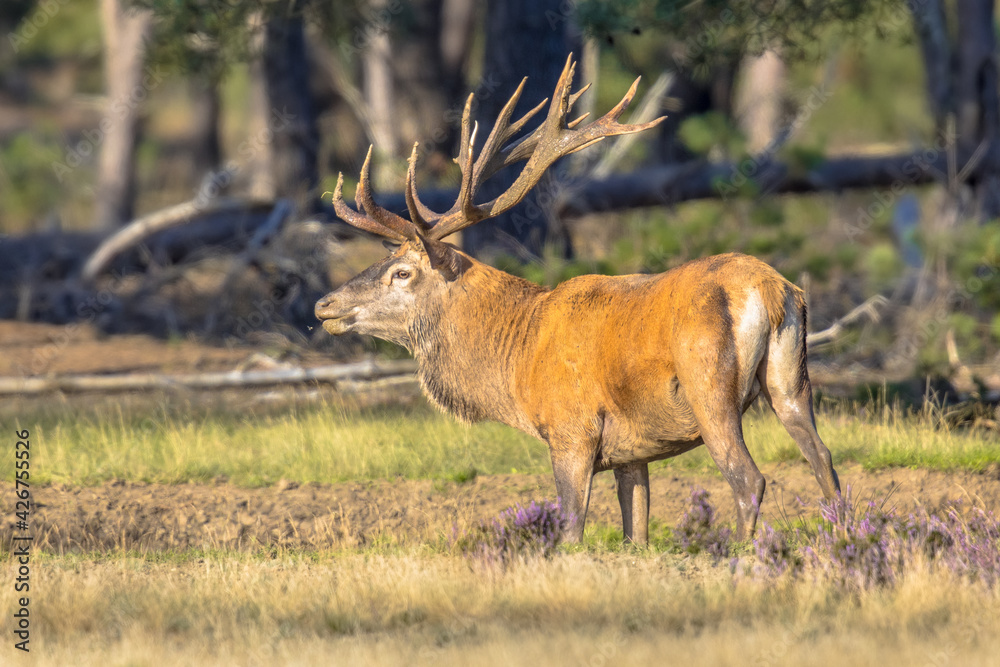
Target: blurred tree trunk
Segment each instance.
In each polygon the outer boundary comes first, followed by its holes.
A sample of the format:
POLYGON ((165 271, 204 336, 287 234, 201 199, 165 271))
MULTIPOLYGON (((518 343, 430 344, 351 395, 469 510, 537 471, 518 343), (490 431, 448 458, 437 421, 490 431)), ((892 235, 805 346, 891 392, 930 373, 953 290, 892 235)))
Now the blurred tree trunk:
POLYGON ((465 87, 465 70, 474 34, 477 3, 473 0, 442 0, 441 13, 441 27, 439 39, 442 65, 445 82, 445 99, 453 104, 460 99, 465 87))
POLYGON ((409 5, 411 14, 407 17, 411 24, 393 32, 394 38, 392 64, 396 102, 394 118, 391 122, 397 129, 401 150, 407 153, 415 140, 427 145, 433 142, 432 134, 435 129, 445 126, 444 113, 451 100, 448 98, 440 40, 443 16, 442 11, 443 0, 412 0, 409 5))
POLYGON ((747 149, 752 155, 761 154, 775 139, 781 122, 785 80, 785 66, 780 56, 774 51, 768 51, 758 56, 746 56, 743 61, 741 80, 736 90, 735 114, 747 141, 747 149))
POLYGON ((393 60, 397 97, 397 125, 403 150, 408 149, 414 141, 420 141, 423 155, 431 158, 428 164, 433 170, 439 170, 450 163, 458 144, 457 126, 453 121, 448 109, 460 109, 466 95, 465 70, 475 26, 476 4, 473 0, 414 0, 411 5, 413 25, 401 30, 393 60))
POLYGON ((267 104, 267 109, 256 108, 258 126, 263 126, 264 133, 253 138, 253 144, 270 143, 270 172, 274 185, 274 196, 288 199, 294 202, 299 213, 312 211, 317 198, 318 174, 317 156, 319 137, 309 80, 310 67, 307 57, 306 40, 300 2, 292 2, 285 14, 270 16, 264 26, 262 68, 267 104))
POLYGON ((965 153, 988 141, 992 147, 986 152, 982 171, 974 184, 979 220, 986 221, 1000 217, 1000 152, 995 145, 1000 135, 1000 100, 998 94, 997 44, 993 0, 957 0, 957 35, 955 98, 957 139, 960 152, 965 153))
POLYGON ((952 84, 952 70, 953 66, 952 53, 944 4, 943 0, 907 0, 907 4, 913 16, 915 32, 919 40, 924 68, 928 102, 931 113, 935 120, 935 128, 939 133, 945 130, 946 115, 954 110, 952 84))
POLYGON ((265 200, 276 198, 275 176, 272 171, 273 157, 273 142, 270 138, 271 109, 264 72, 263 51, 263 31, 261 30, 257 52, 262 54, 252 60, 249 67, 249 135, 248 150, 237 156, 240 169, 246 171, 248 175, 247 191, 250 197, 265 200))
MULTIPOLYGON (((382 189, 392 185, 392 158, 397 154, 398 136, 394 115, 393 101, 395 96, 395 88, 392 70, 392 51, 388 28, 372 34, 362 54, 363 84, 363 93, 370 119, 370 128, 376 156, 374 167, 374 185, 376 189, 382 189)), ((385 10, 387 0, 371 0, 372 15, 377 15, 385 10)))
POLYGON ((190 87, 194 124, 191 132, 192 142, 192 159, 194 163, 195 173, 199 178, 209 172, 216 170, 221 162, 221 154, 219 132, 220 103, 217 82, 204 77, 195 76, 191 78, 190 87))
POLYGON ((681 140, 678 133, 682 123, 686 118, 706 112, 714 108, 710 87, 699 81, 693 80, 686 71, 678 69, 667 93, 667 118, 659 127, 656 141, 657 157, 659 162, 668 164, 686 162, 694 157, 681 140))
MULTIPOLYGON (((475 120, 481 125, 477 143, 481 145, 504 105, 525 75, 529 78, 514 114, 515 119, 542 100, 551 96, 568 53, 581 54, 579 33, 565 10, 565 3, 560 0, 490 0, 487 4, 485 57, 482 80, 476 93, 475 120)), ((568 233, 551 227, 556 217, 549 209, 553 198, 553 181, 558 181, 561 169, 558 162, 523 202, 506 214, 470 227, 463 232, 462 241, 466 251, 479 255, 503 252, 541 256, 547 242, 559 248, 563 254, 571 255, 568 233)), ((516 177, 520 164, 498 173, 481 188, 477 201, 488 201, 510 187, 516 177)), ((544 117, 544 109, 532 121, 526 131, 534 130, 544 117)))
MULTIPOLYGON (((457 141, 456 127, 450 120, 449 107, 458 107, 465 91, 464 70, 472 39, 475 4, 472 0, 412 0, 404 11, 394 16, 391 33, 387 30, 373 37, 363 57, 366 96, 371 113, 378 122, 382 143, 376 142, 376 148, 388 158, 405 156, 414 142, 420 142, 422 158, 432 157, 426 164, 437 171, 449 163, 457 141)), ((403 174, 401 170, 395 175, 383 174, 383 187, 398 186, 403 174)), ((385 14, 385 0, 374 0, 373 10, 385 14)), ((391 168, 391 160, 383 159, 382 168, 391 168)))
POLYGON ((105 229, 119 226, 133 219, 135 194, 135 150, 138 137, 141 104, 160 80, 157 72, 144 73, 145 41, 151 33, 152 15, 147 11, 127 11, 120 0, 102 0, 101 17, 104 34, 104 63, 108 103, 94 144, 100 144, 100 154, 94 227, 105 229))

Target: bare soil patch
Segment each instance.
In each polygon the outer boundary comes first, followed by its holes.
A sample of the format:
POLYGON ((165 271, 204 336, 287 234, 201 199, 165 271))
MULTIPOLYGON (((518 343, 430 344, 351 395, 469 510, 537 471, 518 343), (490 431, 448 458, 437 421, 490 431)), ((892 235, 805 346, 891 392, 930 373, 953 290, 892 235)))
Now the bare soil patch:
MULTIPOLYGON (((94 487, 55 485, 35 488, 32 522, 36 546, 54 552, 120 549, 165 550, 193 548, 255 549, 271 546, 306 549, 355 547, 381 540, 404 544, 434 542, 493 516, 511 504, 556 496, 553 479, 548 475, 484 475, 466 483, 411 480, 296 485, 285 481, 269 488, 245 489, 228 483, 165 485, 117 482, 94 487)), ((1000 484, 996 471, 989 474, 900 469, 866 472, 856 465, 841 468, 843 485, 851 484, 856 499, 880 501, 898 486, 889 503, 905 512, 921 506, 933 510, 950 501, 965 499, 995 511, 1000 507, 1000 484)), ((704 474, 669 474, 661 471, 651 479, 651 517, 673 526, 683 513, 692 486, 708 489, 723 521, 733 521, 731 493, 721 476, 704 474)), ((805 464, 781 464, 762 467, 769 484, 762 512, 766 520, 815 515, 819 488, 805 464)), ((621 524, 612 475, 603 474, 596 477, 588 521, 617 527, 621 524)), ((9 545, 14 529, 14 494, 9 484, 0 485, 0 543, 9 545)))
MULTIPOLYGON (((146 372, 185 373, 234 370, 258 350, 248 346, 213 346, 191 339, 163 340, 141 334, 106 336, 88 323, 65 326, 0 320, 0 345, 4 350, 0 363, 0 376, 48 375, 146 372)), ((318 352, 300 351, 299 365, 318 365, 330 363, 330 358, 318 352)))

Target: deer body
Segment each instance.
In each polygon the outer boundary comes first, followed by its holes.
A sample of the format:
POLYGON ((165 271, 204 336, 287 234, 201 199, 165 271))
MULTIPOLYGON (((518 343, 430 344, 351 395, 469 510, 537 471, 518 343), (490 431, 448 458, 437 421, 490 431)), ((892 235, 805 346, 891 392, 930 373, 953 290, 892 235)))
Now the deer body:
POLYGON ((556 91, 562 114, 550 115, 541 128, 505 153, 497 153, 517 94, 507 105, 480 158, 473 163, 467 104, 463 133, 463 187, 459 200, 449 213, 435 215, 420 204, 413 187, 413 159, 407 181, 407 200, 413 223, 376 206, 367 190, 368 161, 363 169, 357 197, 364 216, 348 208, 340 197, 340 182, 333 198, 338 214, 350 223, 401 243, 397 250, 316 303, 316 315, 330 334, 355 332, 377 336, 408 347, 418 361, 421 386, 435 404, 467 422, 494 419, 547 442, 562 508, 572 518, 567 538, 578 541, 583 534, 593 473, 614 469, 626 538, 642 544, 647 540, 649 492, 648 462, 681 454, 703 443, 734 491, 740 539, 752 537, 765 482, 742 440, 742 415, 759 393, 765 397, 807 458, 826 497, 831 498, 840 490, 829 452, 815 430, 805 353, 805 306, 801 291, 760 260, 734 253, 696 260, 660 275, 581 276, 548 290, 479 262, 439 239, 517 202, 506 194, 484 206, 471 205, 476 183, 502 164, 498 154, 529 160, 525 172, 540 177, 534 152, 520 151, 523 144, 556 144, 561 155, 594 142, 595 132, 618 134, 643 128, 614 122, 636 87, 610 115, 573 133, 564 119, 572 70, 569 61, 556 91))

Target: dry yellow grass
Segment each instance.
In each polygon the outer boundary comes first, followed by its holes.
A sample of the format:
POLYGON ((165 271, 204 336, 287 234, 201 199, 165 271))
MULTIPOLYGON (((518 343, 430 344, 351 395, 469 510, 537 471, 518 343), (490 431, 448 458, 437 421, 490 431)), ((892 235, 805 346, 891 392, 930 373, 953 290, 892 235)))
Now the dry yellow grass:
MULTIPOLYGON (((506 573, 489 576, 474 571, 459 557, 416 550, 403 553, 357 553, 267 558, 228 553, 155 562, 131 557, 48 557, 34 564, 31 661, 35 665, 421 664, 446 665, 486 664, 603 665, 609 664, 816 665, 991 665, 1000 653, 1000 594, 921 568, 912 571, 893 589, 854 595, 809 580, 775 585, 733 581, 727 565, 714 565, 707 558, 644 553, 572 553, 523 564, 506 573)), ((0 593, 1 608, 13 609, 14 593, 6 586, 0 593)), ((14 579, 9 561, 0 568, 4 581, 14 579)))

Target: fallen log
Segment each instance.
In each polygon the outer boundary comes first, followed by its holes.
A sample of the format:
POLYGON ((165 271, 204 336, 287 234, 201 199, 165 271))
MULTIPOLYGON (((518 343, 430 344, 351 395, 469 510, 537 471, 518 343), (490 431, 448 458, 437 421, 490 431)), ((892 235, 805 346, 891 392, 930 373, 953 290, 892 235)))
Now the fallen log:
POLYGON ((369 380, 393 376, 412 375, 416 370, 416 362, 411 360, 381 361, 367 360, 361 362, 313 368, 292 368, 218 372, 178 375, 156 374, 98 375, 74 375, 47 377, 0 377, 0 395, 34 395, 52 392, 120 391, 239 388, 306 383, 311 382, 330 383, 369 380))
POLYGON ((288 215, 284 211, 285 204, 281 202, 260 201, 229 198, 221 198, 205 202, 194 200, 156 211, 133 221, 104 240, 88 258, 82 270, 81 278, 86 283, 91 283, 106 270, 114 259, 127 250, 136 246, 157 233, 189 223, 193 220, 223 214, 247 214, 281 208, 281 217, 271 214, 267 218, 267 222, 279 217, 279 223, 288 215))
POLYGON ((878 309, 885 306, 888 302, 887 298, 881 295, 875 295, 864 302, 836 321, 829 327, 821 331, 808 333, 806 340, 807 347, 811 347, 835 340, 842 332, 846 326, 864 317, 868 318, 873 322, 878 322, 880 317, 878 309))

